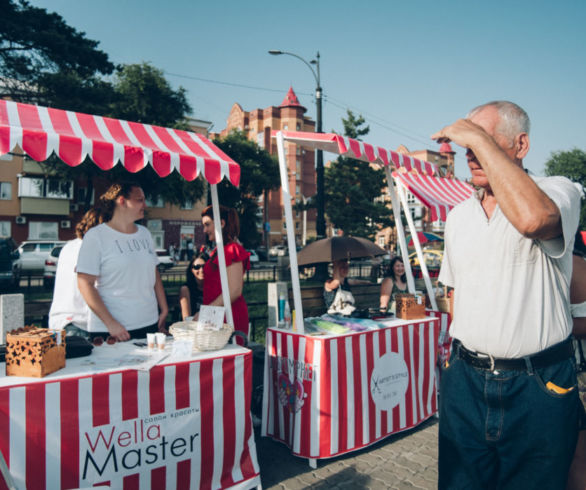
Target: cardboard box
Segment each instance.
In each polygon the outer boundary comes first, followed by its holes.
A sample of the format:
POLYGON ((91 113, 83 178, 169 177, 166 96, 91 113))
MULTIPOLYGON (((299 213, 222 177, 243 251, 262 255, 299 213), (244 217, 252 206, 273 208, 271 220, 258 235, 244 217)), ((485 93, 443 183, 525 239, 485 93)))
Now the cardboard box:
POLYGON ((422 318, 426 318, 425 307, 425 300, 423 296, 416 296, 412 294, 395 294, 396 310, 396 317, 407 320, 422 318))
POLYGON ((57 332, 32 326, 28 326, 8 332, 6 338, 6 376, 43 377, 64 367, 65 367, 65 334, 63 330, 57 332), (60 336, 61 344, 57 343, 60 336))

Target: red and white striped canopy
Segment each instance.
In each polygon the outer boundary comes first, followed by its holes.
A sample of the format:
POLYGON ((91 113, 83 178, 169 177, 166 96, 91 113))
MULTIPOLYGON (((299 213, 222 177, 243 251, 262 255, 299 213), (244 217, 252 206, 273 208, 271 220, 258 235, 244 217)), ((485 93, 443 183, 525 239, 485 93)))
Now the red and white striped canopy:
POLYGON ((445 221, 448 213, 454 206, 467 199, 472 195, 474 191, 473 187, 466 183, 457 179, 434 177, 411 173, 393 172, 393 177, 405 185, 424 205, 430 209, 433 222, 439 219, 445 221))
MULTIPOLYGON (((415 170, 421 174, 428 175, 433 175, 437 174, 437 168, 435 164, 380 147, 376 147, 367 143, 332 133, 318 133, 304 132, 282 131, 283 137, 286 141, 294 142, 302 146, 314 148, 371 163, 377 163, 385 166, 392 165, 395 169, 404 168, 408 171, 415 170)), ((271 132, 274 138, 277 132, 271 132)))
POLYGON ((240 180, 240 166, 202 135, 185 131, 50 108, 0 100, 0 155, 7 153, 17 145, 28 155, 36 161, 44 161, 54 152, 69 166, 78 166, 88 155, 102 170, 109 170, 119 161, 129 172, 139 172, 149 163, 160 177, 165 177, 176 169, 187 181, 192 181, 201 173, 209 183, 216 184, 226 177, 237 187, 240 180))

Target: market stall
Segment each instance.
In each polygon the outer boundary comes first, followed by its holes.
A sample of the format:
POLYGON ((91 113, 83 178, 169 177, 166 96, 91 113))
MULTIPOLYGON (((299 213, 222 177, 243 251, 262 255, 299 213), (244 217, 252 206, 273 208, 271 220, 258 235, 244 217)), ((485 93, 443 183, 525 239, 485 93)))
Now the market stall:
POLYGON ((316 459, 329 458, 368 446, 391 434, 414 427, 437 412, 436 390, 434 377, 439 328, 439 321, 435 318, 423 318, 419 320, 396 320, 384 321, 379 328, 359 333, 320 336, 302 335, 295 332, 272 328, 267 331, 264 386, 262 435, 271 437, 286 444, 295 455, 308 458, 314 466, 316 459))
MULTIPOLYGON (((14 386, 14 378, 1 378, 0 408, 2 412, 1 451, 11 473, 29 488, 53 488, 90 485, 100 481, 114 481, 113 488, 150 488, 152 482, 166 482, 162 485, 152 483, 154 488, 238 487, 247 488, 257 485, 259 472, 249 410, 251 374, 249 352, 244 350, 233 354, 217 354, 220 360, 196 362, 156 368, 144 375, 131 368, 116 374, 93 373, 89 376, 78 372, 76 377, 59 378, 65 371, 51 375, 40 384, 28 378, 14 386), (194 448, 188 454, 176 445, 177 467, 147 456, 149 446, 126 453, 112 475, 108 458, 89 478, 90 457, 83 462, 78 455, 82 446, 91 453, 101 445, 117 440, 120 447, 131 447, 127 434, 139 439, 137 424, 161 414, 193 407, 193 415, 201 425, 201 436, 184 443, 194 448), (145 471, 136 469, 148 460, 145 471), (129 473, 120 467, 129 466, 129 473)), ((149 164, 161 178, 176 170, 189 182, 201 175, 211 186, 214 222, 220 223, 217 184, 225 177, 238 186, 240 177, 240 166, 203 136, 190 132, 32 105, 0 100, 0 156, 19 147, 34 160, 43 161, 54 153, 69 166, 79 165, 88 157, 104 171, 120 163, 130 172, 138 172, 149 164)), ((227 323, 233 326, 221 228, 216 228, 216 238, 227 323)), ((180 433, 168 414, 164 431, 179 437, 180 433)), ((107 457, 115 459, 114 446, 107 446, 107 457)))
POLYGON ((435 376, 437 354, 444 351, 450 315, 439 311, 414 224, 408 207, 404 188, 407 184, 398 175, 421 175, 434 191, 428 202, 435 220, 439 214, 444 220, 447 210, 473 192, 471 187, 458 181, 452 193, 453 182, 435 177, 436 165, 406 155, 338 135, 280 131, 273 134, 277 141, 291 270, 296 332, 268 329, 265 363, 262 433, 287 444, 295 454, 309 459, 313 466, 316 459, 333 456, 364 447, 393 433, 413 427, 437 411, 435 376), (404 212, 421 266, 432 308, 420 317, 408 321, 388 320, 365 331, 338 335, 326 335, 322 332, 307 332, 302 307, 292 213, 285 156, 285 142, 311 147, 384 166, 410 293, 415 293, 415 285, 408 257, 406 240, 400 212, 404 212), (379 380, 385 380, 390 385, 385 393, 379 380), (456 194, 450 203, 443 198, 456 194), (441 337, 442 349, 437 347, 441 337))
POLYGON ((68 360, 65 368, 41 379, 4 376, 4 367, 0 375, 0 448, 17 488, 37 489, 84 488, 106 483, 112 488, 253 488, 260 484, 253 430, 249 414, 251 387, 252 352, 232 344, 219 351, 186 356, 172 354, 170 344, 164 354, 149 354, 145 347, 140 348, 129 342, 95 347, 92 356, 68 360))

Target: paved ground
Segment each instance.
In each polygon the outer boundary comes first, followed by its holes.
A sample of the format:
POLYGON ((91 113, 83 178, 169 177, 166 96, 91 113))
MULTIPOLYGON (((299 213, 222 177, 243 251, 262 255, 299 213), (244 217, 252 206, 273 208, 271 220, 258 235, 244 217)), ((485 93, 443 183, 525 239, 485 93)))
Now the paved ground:
POLYGON ((261 472, 262 485, 264 489, 391 489, 437 489, 437 440, 438 420, 433 417, 416 428, 390 437, 365 449, 332 459, 318 460, 316 470, 309 467, 307 460, 293 456, 287 447, 268 438, 261 438, 256 431, 257 451, 261 472))

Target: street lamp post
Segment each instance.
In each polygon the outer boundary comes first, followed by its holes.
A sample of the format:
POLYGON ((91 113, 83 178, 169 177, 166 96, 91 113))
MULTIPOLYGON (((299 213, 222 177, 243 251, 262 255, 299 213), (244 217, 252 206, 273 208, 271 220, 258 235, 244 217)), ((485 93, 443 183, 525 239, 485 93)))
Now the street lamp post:
MULTIPOLYGON (((325 238, 325 211, 324 188, 324 174, 323 151, 318 149, 316 155, 316 182, 317 186, 316 199, 316 209, 317 213, 316 220, 316 233, 318 239, 325 238)), ((316 133, 322 133, 322 88, 320 82, 320 55, 317 51, 316 58, 309 62, 296 54, 289 52, 277 50, 268 50, 269 54, 274 55, 290 55, 302 61, 311 71, 317 84, 315 92, 316 102, 316 133), (315 71, 311 65, 316 65, 315 71)))

